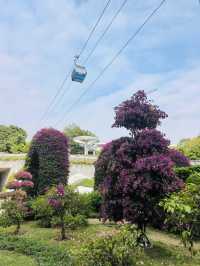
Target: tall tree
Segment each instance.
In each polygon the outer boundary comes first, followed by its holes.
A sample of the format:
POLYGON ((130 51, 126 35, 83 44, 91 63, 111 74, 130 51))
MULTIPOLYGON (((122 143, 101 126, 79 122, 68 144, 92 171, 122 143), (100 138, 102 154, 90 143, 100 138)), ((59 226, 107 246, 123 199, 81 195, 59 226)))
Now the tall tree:
POLYGON ((49 128, 40 130, 36 133, 32 140, 26 161, 25 168, 31 173, 33 178, 34 186, 32 190, 30 190, 30 194, 34 196, 45 193, 48 188, 54 185, 61 183, 65 185, 68 181, 69 168, 68 147, 68 139, 64 134, 59 131, 52 128, 49 128))
POLYGON ((26 151, 25 150, 26 146, 26 142, 27 134, 25 130, 19 127, 13 125, 9 126, 0 125, 0 152, 18 153, 26 151))
POLYGON ((200 158, 200 136, 196 136, 198 137, 193 137, 195 138, 181 140, 178 145, 178 149, 181 151, 188 157, 192 160, 199 160, 200 158))
POLYGON ((95 186, 99 188, 103 198, 102 214, 105 219, 112 219, 116 221, 124 219, 137 224, 142 236, 145 235, 146 225, 158 216, 158 203, 169 193, 180 189, 183 185, 182 181, 176 177, 173 168, 174 164, 170 156, 170 150, 168 147, 170 143, 161 132, 155 129, 161 123, 161 119, 167 118, 167 114, 161 110, 149 100, 143 91, 139 91, 131 97, 131 99, 124 102, 115 108, 115 122, 112 127, 124 127, 129 130, 131 137, 126 137, 115 140, 105 146, 96 164, 95 181, 95 186))

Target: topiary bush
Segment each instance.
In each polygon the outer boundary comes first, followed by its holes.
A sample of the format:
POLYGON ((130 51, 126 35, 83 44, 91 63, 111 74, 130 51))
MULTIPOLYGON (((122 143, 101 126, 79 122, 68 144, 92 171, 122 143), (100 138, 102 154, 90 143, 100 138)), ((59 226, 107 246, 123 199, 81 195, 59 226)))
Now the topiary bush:
POLYGON ((51 186, 56 185, 60 183, 67 184, 69 170, 68 141, 67 137, 59 131, 52 128, 43 129, 36 133, 30 145, 30 149, 27 157, 25 167, 32 175, 34 184, 34 188, 30 191, 30 195, 34 196, 42 194, 51 186))

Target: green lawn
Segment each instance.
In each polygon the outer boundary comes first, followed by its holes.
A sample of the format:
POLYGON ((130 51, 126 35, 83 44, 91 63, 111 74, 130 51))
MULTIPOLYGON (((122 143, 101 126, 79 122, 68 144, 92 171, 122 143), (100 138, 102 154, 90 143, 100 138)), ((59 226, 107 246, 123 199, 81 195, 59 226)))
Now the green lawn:
POLYGON ((85 178, 87 179, 83 179, 79 181, 78 181, 72 185, 74 186, 72 187, 78 188, 76 187, 81 186, 93 188, 94 186, 94 179, 93 179, 85 178))
POLYGON ((0 266, 37 266, 37 263, 30 257, 19 254, 14 252, 6 251, 0 251, 0 266))
MULTIPOLYGON (((23 239, 39 242, 46 246, 60 247, 76 257, 79 253, 81 248, 90 240, 114 234, 118 231, 118 226, 111 224, 101 224, 96 220, 91 219, 89 226, 72 232, 69 232, 70 240, 62 241, 57 241, 58 233, 58 229, 46 229, 38 227, 35 222, 29 222, 24 224, 22 228, 22 232, 19 237, 23 239)), ((152 266, 196 266, 200 265, 200 254, 198 254, 192 258, 186 249, 181 246, 180 241, 177 237, 153 229, 149 229, 148 234, 153 243, 153 248, 147 250, 135 255, 137 258, 137 265, 152 266)), ((0 262, 0 266, 18 266, 25 265, 23 266, 36 265, 31 257, 24 257, 16 253, 8 253, 4 251, 0 253, 0 262), (24 259, 27 263, 22 263, 24 259)), ((7 229, 0 228, 0 235, 10 234, 13 229, 12 227, 7 229)), ((200 249, 200 243, 195 244, 196 249, 200 249)), ((74 266, 82 266, 77 261, 74 266)))

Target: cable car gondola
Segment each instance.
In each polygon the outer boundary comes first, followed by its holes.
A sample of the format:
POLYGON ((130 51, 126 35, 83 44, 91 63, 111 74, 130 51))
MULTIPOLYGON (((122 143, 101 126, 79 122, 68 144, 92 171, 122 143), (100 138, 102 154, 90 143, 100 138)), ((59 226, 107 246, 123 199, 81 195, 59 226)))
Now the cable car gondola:
POLYGON ((78 82, 81 83, 84 81, 87 74, 87 71, 85 67, 77 64, 77 59, 78 61, 79 56, 75 56, 74 63, 74 68, 71 75, 72 81, 78 82))

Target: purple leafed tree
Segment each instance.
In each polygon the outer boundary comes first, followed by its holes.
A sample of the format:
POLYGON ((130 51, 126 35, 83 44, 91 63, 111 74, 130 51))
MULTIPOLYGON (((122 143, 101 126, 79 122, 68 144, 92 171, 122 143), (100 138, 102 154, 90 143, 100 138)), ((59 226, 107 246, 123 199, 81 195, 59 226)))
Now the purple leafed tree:
POLYGON ((123 127, 130 131, 131 134, 133 135, 139 131, 147 128, 150 129, 156 128, 161 123, 160 120, 166 118, 167 114, 159 109, 158 106, 154 105, 151 101, 148 100, 146 95, 145 92, 140 90, 132 96, 130 100, 127 100, 121 103, 119 106, 115 107, 115 123, 114 121, 113 127, 123 127))
POLYGON ((174 161, 169 154, 172 152, 169 148, 170 141, 165 138, 165 135, 155 129, 161 123, 161 119, 168 117, 166 113, 162 111, 148 99, 144 91, 139 91, 132 96, 130 100, 125 101, 115 108, 115 121, 112 127, 124 127, 129 130, 131 137, 124 137, 113 141, 106 145, 102 151, 95 165, 95 186, 100 190, 103 199, 102 210, 102 215, 104 219, 110 219, 116 221, 124 219, 132 223, 136 223, 142 234, 145 234, 146 225, 154 218, 159 216, 158 209, 158 204, 162 198, 174 191, 181 189, 183 185, 182 181, 175 176, 174 169, 174 161))
POLYGON ((52 128, 45 128, 36 133, 32 140, 26 162, 26 169, 31 173, 33 177, 34 187, 30 192, 31 195, 34 196, 45 193, 48 188, 54 185, 61 183, 65 185, 68 181, 69 165, 68 144, 68 140, 64 134, 59 131, 52 128))
POLYGON ((175 149, 169 149, 169 155, 171 159, 177 167, 186 167, 190 166, 190 161, 184 154, 179 151, 175 149))

